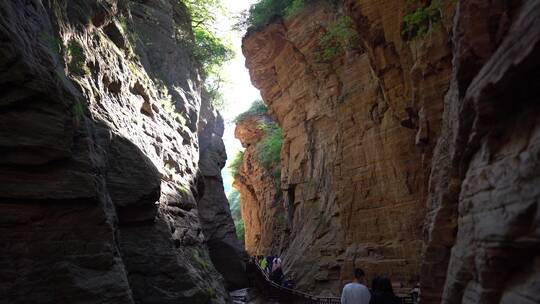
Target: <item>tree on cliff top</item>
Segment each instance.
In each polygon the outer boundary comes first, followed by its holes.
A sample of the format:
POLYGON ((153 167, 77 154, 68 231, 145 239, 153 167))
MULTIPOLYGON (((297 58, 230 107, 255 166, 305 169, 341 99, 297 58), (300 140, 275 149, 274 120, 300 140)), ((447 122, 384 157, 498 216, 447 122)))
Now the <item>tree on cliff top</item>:
POLYGON ((257 3, 253 4, 247 13, 240 17, 238 27, 245 28, 260 28, 274 21, 284 17, 287 18, 294 16, 303 10, 307 5, 312 4, 318 1, 334 3, 338 2, 338 0, 259 0, 257 3))
POLYGON ((224 63, 232 59, 234 55, 231 45, 219 36, 215 24, 217 20, 216 14, 225 12, 220 0, 182 0, 190 12, 194 41, 193 53, 195 58, 201 63, 203 75, 205 79, 205 84, 204 89, 214 105, 220 109, 223 105, 223 101, 220 92, 222 83, 221 70, 224 63))
POLYGON ((234 120, 235 124, 241 121, 250 116, 256 115, 265 114, 269 111, 268 110, 266 106, 262 100, 255 100, 253 102, 248 110, 238 115, 234 120))

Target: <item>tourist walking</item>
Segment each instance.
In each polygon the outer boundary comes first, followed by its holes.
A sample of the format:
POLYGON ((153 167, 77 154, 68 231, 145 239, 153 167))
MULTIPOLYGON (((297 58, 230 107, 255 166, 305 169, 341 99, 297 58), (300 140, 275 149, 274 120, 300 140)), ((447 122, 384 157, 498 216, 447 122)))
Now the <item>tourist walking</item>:
POLYGON ((401 303, 398 297, 395 296, 390 279, 383 277, 376 277, 372 283, 372 290, 371 299, 369 304, 399 304, 401 303))
POLYGON ((279 258, 275 258, 273 262, 273 267, 272 271, 270 275, 270 279, 277 284, 281 286, 283 282, 284 278, 284 274, 281 265, 281 261, 279 258))
POLYGON ((266 270, 269 275, 272 271, 273 267, 273 263, 274 257, 270 255, 266 257, 267 263, 267 268, 266 270))
POLYGON ((276 257, 276 259, 275 257, 272 263, 272 272, 277 269, 281 267, 281 259, 276 257))
POLYGON ((370 302, 371 295, 368 288, 365 285, 365 272, 357 267, 354 271, 354 281, 345 285, 342 292, 341 299, 341 304, 369 304, 370 302))
POLYGON ((263 256, 260 260, 259 264, 262 270, 265 271, 267 270, 267 259, 264 257, 263 256))

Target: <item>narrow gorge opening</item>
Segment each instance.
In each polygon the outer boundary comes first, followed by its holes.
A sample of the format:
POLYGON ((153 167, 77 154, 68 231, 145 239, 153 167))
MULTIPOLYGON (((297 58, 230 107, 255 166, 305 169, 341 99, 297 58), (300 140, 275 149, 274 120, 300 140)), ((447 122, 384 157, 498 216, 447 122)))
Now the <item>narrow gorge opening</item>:
POLYGON ((540 108, 535 102, 540 95, 533 83, 540 81, 540 3, 536 0, 510 1, 464 0, 12 0, 0 2, 0 239, 0 303, 350 303, 351 297, 367 303, 539 303, 540 108))

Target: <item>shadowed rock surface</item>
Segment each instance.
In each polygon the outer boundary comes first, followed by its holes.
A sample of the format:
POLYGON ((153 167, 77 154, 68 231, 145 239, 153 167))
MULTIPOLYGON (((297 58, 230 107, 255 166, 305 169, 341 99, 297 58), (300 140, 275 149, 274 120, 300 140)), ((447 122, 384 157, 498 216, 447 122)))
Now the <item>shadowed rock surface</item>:
POLYGON ((539 233, 540 213, 538 206, 540 195, 540 114, 539 109, 540 89, 529 84, 540 81, 540 3, 536 1, 522 1, 514 3, 489 3, 485 1, 462 1, 456 13, 453 43, 454 65, 450 89, 446 97, 442 133, 435 151, 427 207, 425 248, 422 269, 423 302, 432 303, 540 303, 539 233))
MULTIPOLYGON (((211 201, 199 206, 204 182, 199 172, 199 141, 197 128, 201 106, 201 80, 198 63, 194 60, 187 40, 192 34, 188 11, 178 0, 119 1, 113 0, 55 1, 14 1, 0 2, 0 214, 0 303, 222 303, 230 301, 222 275, 214 268, 207 241, 237 242, 227 228, 223 233, 205 237, 200 215, 215 204, 221 209, 227 200, 211 201)), ((231 214, 222 214, 216 221, 217 229, 228 226, 231 214)), ((237 251, 228 256, 232 264, 242 266, 243 257, 237 251)), ((209 158, 208 166, 221 167, 224 158, 209 158)))
POLYGON ((237 237, 228 202, 224 189, 221 171, 225 165, 227 157, 224 144, 222 138, 224 130, 224 120, 209 104, 203 100, 199 125, 200 158, 199 162, 201 174, 204 178, 204 195, 198 203, 201 222, 210 251, 210 256, 218 271, 223 275, 229 289, 234 290, 247 287, 246 262, 247 256, 237 237))

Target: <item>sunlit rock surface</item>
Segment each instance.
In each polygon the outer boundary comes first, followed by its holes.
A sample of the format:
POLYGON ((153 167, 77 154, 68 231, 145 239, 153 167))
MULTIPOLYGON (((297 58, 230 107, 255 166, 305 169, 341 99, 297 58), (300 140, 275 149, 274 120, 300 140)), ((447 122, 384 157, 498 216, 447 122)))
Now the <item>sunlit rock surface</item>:
POLYGON ((274 122, 269 116, 262 114, 248 116, 236 123, 235 136, 242 144, 245 149, 243 159, 236 176, 233 185, 241 193, 241 209, 245 230, 245 248, 252 255, 262 255, 279 254, 283 243, 283 238, 287 237, 285 212, 280 192, 272 171, 262 165, 258 159, 257 152, 257 145, 263 141, 267 133, 260 125, 274 122))
MULTIPOLYGON (((288 227, 278 230, 273 223, 278 216, 254 217, 261 212, 270 215, 269 208, 248 212, 246 222, 258 220, 256 225, 246 226, 246 235, 261 235, 247 240, 248 250, 257 253, 270 247, 282 256, 287 273, 295 278, 300 288, 318 293, 338 293, 342 283, 350 279, 353 266, 365 269, 369 280, 375 275, 385 275, 408 286, 421 281, 423 303, 538 303, 540 272, 538 268, 538 202, 540 187, 538 176, 538 89, 532 83, 538 82, 539 58, 539 2, 440 1, 426 32, 414 35, 405 34, 404 18, 425 4, 408 1, 349 0, 339 7, 323 4, 310 6, 298 16, 249 31, 242 44, 253 84, 259 88, 272 116, 283 129, 285 140, 282 152, 282 207, 288 227), (357 43, 329 61, 321 60, 321 39, 343 15, 349 17, 358 36, 357 43)), ((274 199, 254 196, 248 199, 249 206, 266 206, 274 199)), ((257 182, 245 183, 244 188, 256 188, 257 182)))
MULTIPOLYGON (((342 282, 351 279, 354 265, 364 268, 370 280, 375 274, 387 274, 395 280, 411 285, 419 279, 424 209, 432 149, 438 136, 444 96, 447 89, 451 55, 446 27, 441 26, 426 37, 406 43, 400 35, 402 17, 407 11, 406 1, 346 1, 343 13, 350 18, 359 38, 356 46, 328 61, 321 60, 320 38, 339 18, 338 10, 330 5, 316 5, 287 21, 270 25, 259 31, 250 32, 244 39, 243 49, 254 86, 259 88, 271 114, 283 129, 285 140, 282 152, 282 187, 284 217, 289 219, 290 240, 281 248, 286 270, 294 276, 301 288, 321 293, 338 293, 342 282)), ((260 230, 257 234, 264 235, 283 232, 260 230)), ((444 13, 451 13, 452 8, 444 8, 444 13)))

